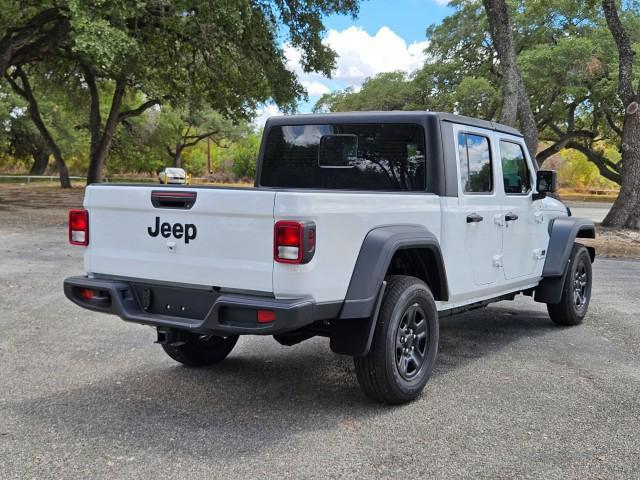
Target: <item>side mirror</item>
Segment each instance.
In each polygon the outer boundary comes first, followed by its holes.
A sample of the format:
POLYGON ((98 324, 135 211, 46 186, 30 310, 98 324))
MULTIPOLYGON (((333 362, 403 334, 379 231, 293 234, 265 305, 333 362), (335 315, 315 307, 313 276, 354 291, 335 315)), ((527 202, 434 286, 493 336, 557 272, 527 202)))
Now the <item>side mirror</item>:
POLYGON ((551 193, 555 193, 557 189, 557 175, 555 171, 551 170, 538 170, 536 177, 536 188, 537 192, 533 196, 533 200, 538 200, 546 197, 547 194, 551 193))

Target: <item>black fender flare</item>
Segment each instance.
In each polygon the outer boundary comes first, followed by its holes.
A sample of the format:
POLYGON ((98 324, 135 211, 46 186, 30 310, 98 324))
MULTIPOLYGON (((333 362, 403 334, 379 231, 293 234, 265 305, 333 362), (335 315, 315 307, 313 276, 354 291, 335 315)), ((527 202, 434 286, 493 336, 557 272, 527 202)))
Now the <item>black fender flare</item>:
MULTIPOLYGON (((549 242, 542 274, 542 279, 535 292, 535 300, 539 302, 555 304, 559 303, 562 293, 562 289, 568 269, 572 248, 577 238, 587 238, 594 239, 596 235, 594 222, 587 219, 572 217, 558 217, 549 222, 549 242)), ((595 259, 595 249, 587 246, 592 263, 595 259)))
POLYGON ((437 280, 441 290, 436 294, 439 300, 448 300, 448 287, 445 267, 439 242, 436 236, 423 225, 387 225, 374 228, 368 232, 363 241, 351 278, 344 302, 337 320, 334 325, 334 333, 331 337, 331 348, 334 352, 351 355, 366 355, 370 347, 374 329, 385 286, 385 276, 394 254, 399 250, 413 248, 428 249, 432 254, 439 277, 437 280))

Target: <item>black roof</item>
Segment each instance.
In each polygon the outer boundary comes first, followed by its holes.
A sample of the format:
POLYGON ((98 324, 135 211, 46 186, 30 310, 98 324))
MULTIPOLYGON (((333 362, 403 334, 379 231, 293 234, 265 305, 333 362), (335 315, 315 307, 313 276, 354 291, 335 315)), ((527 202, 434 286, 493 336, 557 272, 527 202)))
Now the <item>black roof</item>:
POLYGON ((369 111, 365 112, 347 112, 312 114, 301 114, 270 117, 267 122, 267 126, 282 125, 317 124, 347 123, 407 123, 412 122, 421 123, 428 117, 434 117, 438 120, 493 130, 513 135, 523 136, 517 129, 504 125, 495 122, 442 112, 414 111, 369 111))

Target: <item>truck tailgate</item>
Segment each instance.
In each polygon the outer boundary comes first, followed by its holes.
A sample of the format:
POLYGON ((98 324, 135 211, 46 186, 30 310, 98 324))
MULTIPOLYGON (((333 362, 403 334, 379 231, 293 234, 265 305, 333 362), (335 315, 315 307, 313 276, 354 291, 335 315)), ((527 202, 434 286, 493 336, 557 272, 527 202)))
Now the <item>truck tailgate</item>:
POLYGON ((198 285, 268 292, 273 292, 273 209, 275 193, 252 189, 131 186, 127 185, 97 185, 87 187, 84 205, 89 214, 89 244, 85 256, 85 268, 88 273, 198 285), (181 194, 196 193, 195 203, 189 208, 163 203, 152 202, 153 191, 163 194, 174 192, 181 194))

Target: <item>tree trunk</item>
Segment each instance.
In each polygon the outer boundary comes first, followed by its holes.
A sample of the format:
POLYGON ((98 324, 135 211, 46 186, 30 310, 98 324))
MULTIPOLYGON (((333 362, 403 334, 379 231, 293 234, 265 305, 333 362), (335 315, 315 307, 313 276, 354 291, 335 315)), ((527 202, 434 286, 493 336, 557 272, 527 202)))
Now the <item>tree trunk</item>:
POLYGON ((511 25, 506 0, 483 0, 484 7, 487 15, 491 37, 499 59, 502 76, 502 93, 503 101, 500 122, 506 125, 515 126, 518 117, 520 121, 520 126, 531 157, 536 158, 538 143, 538 132, 535 120, 521 75, 517 65, 517 58, 515 50, 511 25))
POLYGON ((34 148, 32 154, 34 162, 29 172, 30 175, 40 175, 44 174, 48 166, 50 153, 46 148, 34 148))
POLYGON ((89 88, 92 99, 91 103, 90 118, 91 142, 90 162, 87 177, 87 185, 94 183, 100 183, 102 179, 102 172, 118 122, 126 85, 124 79, 117 79, 109 115, 103 130, 100 125, 99 118, 94 108, 99 109, 99 99, 97 89, 94 91, 91 87, 89 88))
POLYGON ((603 226, 621 228, 640 229, 640 109, 637 102, 632 102, 627 108, 627 112, 624 119, 622 141, 622 176, 621 189, 618 197, 603 222, 603 226))
POLYGON ((20 67, 16 67, 16 73, 22 84, 21 88, 12 77, 5 76, 9 82, 14 91, 28 101, 28 111, 31 119, 42 137, 43 141, 54 157, 57 170, 59 174, 61 188, 71 188, 71 185, 68 171, 60 149, 47 128, 42 118, 37 101, 34 95, 26 74, 20 67))
MULTIPOLYGON (((528 96, 521 76, 518 71, 519 84, 518 91, 518 109, 520 126, 522 131, 527 148, 532 159, 535 159, 538 151, 539 141, 539 133, 536 120, 531 108, 528 96)), ((537 166, 541 166, 540 162, 537 166)))
POLYGON ((173 166, 177 168, 182 168, 182 159, 181 154, 182 156, 183 147, 181 144, 177 144, 175 152, 173 156, 173 166))
POLYGON ((602 6, 608 27, 615 41, 619 56, 618 89, 618 95, 625 108, 625 114, 621 142, 622 140, 622 177, 620 193, 612 208, 603 221, 603 225, 610 227, 623 227, 640 230, 640 92, 634 92, 633 81, 634 77, 633 66, 635 55, 630 38, 619 17, 615 0, 602 0, 602 6))
POLYGON ((500 121, 504 124, 511 126, 515 126, 518 108, 518 76, 515 50, 513 44, 513 40, 507 6, 504 0, 483 0, 484 7, 487 15, 491 37, 499 59, 502 78, 502 109, 500 121))

